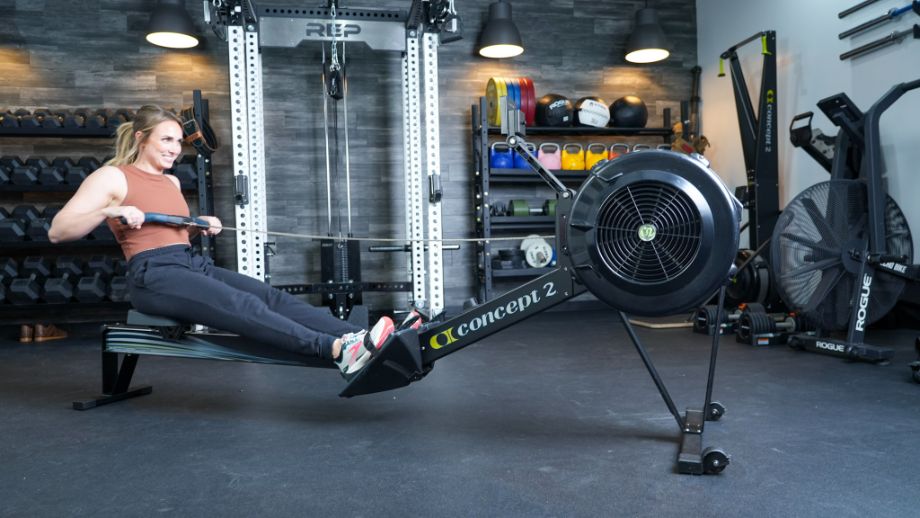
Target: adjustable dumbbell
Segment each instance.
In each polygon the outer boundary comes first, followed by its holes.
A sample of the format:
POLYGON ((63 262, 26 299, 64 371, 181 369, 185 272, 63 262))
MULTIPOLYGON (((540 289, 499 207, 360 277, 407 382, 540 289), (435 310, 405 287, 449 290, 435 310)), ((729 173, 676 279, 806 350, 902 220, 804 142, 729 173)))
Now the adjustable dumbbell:
POLYGON ((111 257, 105 256, 93 256, 86 264, 84 268, 84 276, 79 279, 75 296, 79 302, 100 302, 105 299, 107 292, 107 283, 114 273, 114 263, 111 257))
POLYGON ((605 144, 601 143, 591 143, 586 147, 585 154, 585 169, 591 169, 599 163, 608 159, 609 152, 605 144))
MULTIPOLYGON (((720 334, 727 334, 734 333, 737 328, 739 320, 744 313, 761 314, 766 314, 766 309, 762 304, 756 303, 746 303, 733 310, 727 310, 723 309, 722 316, 722 320, 719 327, 720 334)), ((693 331, 697 333, 712 335, 715 330, 715 324, 717 317, 718 305, 706 305, 697 309, 693 319, 693 331)))
POLYGON ((578 170, 580 171, 585 169, 585 157, 584 148, 581 144, 575 143, 568 143, 562 146, 562 154, 561 158, 563 170, 578 170))
POLYGON ((19 270, 19 277, 11 281, 7 295, 8 299, 14 304, 34 304, 40 302, 42 298, 44 280, 51 274, 51 266, 48 258, 40 256, 31 256, 25 258, 19 270))
POLYGON ((788 343, 789 334, 800 333, 815 330, 804 317, 796 315, 758 313, 756 314, 742 315, 739 321, 736 336, 737 342, 752 345, 771 345, 788 343))

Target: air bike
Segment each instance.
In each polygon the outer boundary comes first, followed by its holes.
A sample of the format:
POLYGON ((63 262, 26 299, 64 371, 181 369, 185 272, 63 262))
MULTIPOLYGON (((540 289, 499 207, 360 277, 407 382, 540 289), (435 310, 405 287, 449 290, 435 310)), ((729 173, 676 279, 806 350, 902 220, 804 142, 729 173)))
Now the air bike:
MULTIPOLYGON (((556 225, 557 267, 549 273, 450 319, 430 322, 418 330, 409 329, 396 332, 363 370, 350 380, 339 396, 349 397, 400 388, 423 379, 440 359, 588 290, 614 308, 682 433, 677 471, 690 474, 719 473, 728 465, 729 457, 719 448, 702 449, 704 422, 719 420, 725 408, 711 400, 719 334, 713 334, 705 396, 702 408, 689 408, 681 415, 626 314, 651 317, 688 312, 719 291, 721 309, 738 246, 741 206, 702 157, 657 150, 642 151, 597 164, 577 191, 567 188, 528 152, 522 127, 507 133, 507 141, 557 193, 556 225)), ((105 327, 102 343, 103 397, 73 404, 79 411, 152 392, 151 386, 129 387, 139 355, 150 355, 241 361, 314 367, 333 367, 331 362, 301 357, 269 345, 254 343, 230 334, 189 332, 186 323, 131 311, 126 324, 105 327)), ((197 225, 193 219, 151 214, 152 222, 197 225)))

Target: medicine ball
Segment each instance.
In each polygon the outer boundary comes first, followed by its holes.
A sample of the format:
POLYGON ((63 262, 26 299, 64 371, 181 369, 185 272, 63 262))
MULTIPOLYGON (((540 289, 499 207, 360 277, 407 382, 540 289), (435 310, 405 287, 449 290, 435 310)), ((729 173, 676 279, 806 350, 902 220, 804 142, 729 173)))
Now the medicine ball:
POLYGON ((639 97, 630 95, 617 99, 610 107, 609 113, 612 126, 619 127, 640 128, 645 127, 648 119, 648 111, 646 105, 639 97))
POLYGON ((601 98, 593 96, 583 97, 576 102, 575 107, 575 124, 582 126, 605 127, 609 121, 610 117, 608 106, 601 98))
POLYGON ((557 94, 550 93, 540 98, 537 104, 536 111, 536 121, 538 126, 568 126, 572 125, 574 108, 572 103, 567 97, 557 94))

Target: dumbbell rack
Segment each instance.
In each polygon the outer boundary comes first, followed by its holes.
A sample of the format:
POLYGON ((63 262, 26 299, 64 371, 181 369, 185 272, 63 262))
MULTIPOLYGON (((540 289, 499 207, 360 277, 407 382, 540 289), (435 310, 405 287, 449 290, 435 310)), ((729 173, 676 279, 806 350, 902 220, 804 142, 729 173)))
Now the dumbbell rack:
MULTIPOLYGON (((38 303, 13 304, 8 301, 0 301, 0 325, 31 324, 42 318, 58 323, 102 322, 123 320, 127 310, 131 307, 129 302, 78 302, 74 299, 67 303, 38 303)), ((1 242, 0 256, 12 257, 20 263, 20 270, 24 257, 32 255, 108 255, 118 258, 122 256, 115 239, 84 239, 64 244, 27 240, 1 242)), ((113 137, 116 126, 102 128, 34 127, 6 127, 0 127, 0 138, 52 138, 109 139, 113 137)), ((183 191, 187 196, 196 195, 202 213, 213 214, 211 155, 199 149, 194 159, 195 178, 181 183, 183 191)), ((43 185, 39 183, 28 185, 15 185, 11 183, 0 183, 0 205, 43 204, 42 193, 58 193, 75 192, 79 185, 65 184, 43 185)), ((197 89, 194 93, 195 114, 201 114, 205 120, 208 116, 207 101, 202 99, 197 89)), ((202 239, 200 245, 202 255, 213 255, 214 250, 213 241, 202 239)), ((59 204, 65 201, 58 195, 52 202, 59 204)))
MULTIPOLYGON (((489 150, 491 143, 501 138, 500 128, 489 126, 488 120, 487 97, 479 97, 479 104, 471 105, 471 117, 474 183, 474 209, 477 237, 484 240, 477 244, 477 259, 476 272, 479 284, 478 302, 487 302, 501 293, 495 293, 495 280, 533 278, 548 273, 553 268, 492 269, 492 258, 496 256, 498 249, 511 246, 503 243, 518 243, 506 241, 493 243, 487 240, 499 235, 530 233, 548 234, 554 232, 555 218, 551 216, 492 216, 490 209, 493 203, 499 200, 492 191, 493 186, 503 188, 528 186, 535 189, 539 186, 545 187, 545 181, 531 169, 494 169, 490 167, 489 150)), ((631 128, 559 127, 530 127, 526 129, 528 135, 557 137, 659 137, 665 143, 669 143, 673 135, 669 109, 664 109, 662 127, 631 128)), ((588 177, 588 171, 553 170, 554 175, 568 186, 577 187, 588 177)), ((533 193, 513 196, 509 193, 505 197, 533 197, 533 193)))

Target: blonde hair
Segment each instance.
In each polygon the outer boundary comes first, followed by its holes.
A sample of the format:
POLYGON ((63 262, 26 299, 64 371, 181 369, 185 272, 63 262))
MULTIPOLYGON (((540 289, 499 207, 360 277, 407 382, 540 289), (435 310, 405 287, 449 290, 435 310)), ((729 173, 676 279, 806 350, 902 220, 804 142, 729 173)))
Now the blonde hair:
POLYGON ((117 166, 131 164, 137 160, 140 146, 149 136, 152 131, 156 126, 165 121, 172 121, 178 123, 181 129, 182 120, 174 113, 156 105, 144 105, 137 111, 132 121, 120 124, 116 131, 115 156, 103 165, 117 166), (140 138, 135 138, 135 135, 139 130, 142 134, 140 138))

